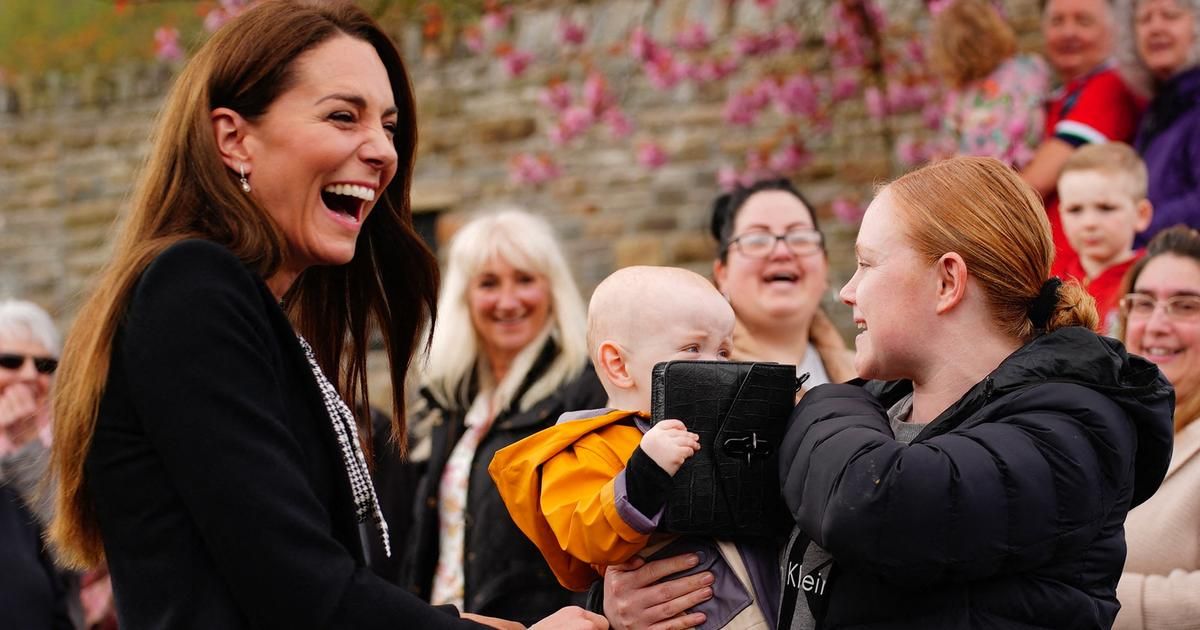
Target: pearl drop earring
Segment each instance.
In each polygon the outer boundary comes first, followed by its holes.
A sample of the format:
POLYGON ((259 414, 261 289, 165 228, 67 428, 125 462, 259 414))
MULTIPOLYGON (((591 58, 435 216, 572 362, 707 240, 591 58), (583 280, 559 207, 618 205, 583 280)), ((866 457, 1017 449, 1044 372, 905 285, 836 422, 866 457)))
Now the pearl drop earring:
POLYGON ((240 180, 240 185, 243 191, 247 193, 251 192, 251 186, 247 178, 245 170, 245 165, 239 162, 240 180))

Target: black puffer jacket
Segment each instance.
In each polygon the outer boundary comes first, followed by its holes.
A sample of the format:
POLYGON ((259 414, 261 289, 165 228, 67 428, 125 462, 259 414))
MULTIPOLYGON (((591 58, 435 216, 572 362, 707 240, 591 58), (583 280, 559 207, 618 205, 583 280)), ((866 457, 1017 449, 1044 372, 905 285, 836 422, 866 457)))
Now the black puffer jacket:
POLYGON ((1164 477, 1171 451, 1174 393, 1155 365, 1126 353, 1120 343, 1078 327, 1045 334, 1015 352, 907 445, 894 441, 885 410, 912 389, 908 382, 826 385, 812 389, 797 406, 782 447, 781 469, 784 498, 802 532, 832 554, 835 563, 828 586, 827 611, 818 628, 1006 628, 1089 629, 1110 627, 1119 606, 1114 592, 1125 558, 1123 525, 1128 509, 1151 496, 1164 477))
MULTIPOLYGON (((565 605, 582 602, 582 598, 560 586, 537 549, 514 524, 487 470, 495 452, 555 423, 562 412, 603 407, 608 399, 589 361, 581 376, 523 412, 514 406, 498 415, 479 445, 471 467, 464 524, 465 554, 465 611, 531 624, 565 605)), ((413 518, 405 541, 400 583, 426 600, 430 595, 439 552, 438 488, 446 462, 463 431, 465 409, 442 409, 426 394, 424 403, 428 405, 423 419, 414 423, 414 432, 428 431, 428 436, 415 435, 409 440, 414 458, 423 460, 410 465, 416 496, 413 518)), ((539 357, 514 401, 542 374, 558 350, 549 342, 539 357)))

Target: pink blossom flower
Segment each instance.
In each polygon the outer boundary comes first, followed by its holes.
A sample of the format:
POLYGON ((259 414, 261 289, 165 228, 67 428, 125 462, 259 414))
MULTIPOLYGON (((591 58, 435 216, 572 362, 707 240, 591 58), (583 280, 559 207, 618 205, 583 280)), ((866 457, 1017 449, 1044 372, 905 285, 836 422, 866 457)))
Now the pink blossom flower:
POLYGON ((500 31, 507 27, 512 15, 512 10, 508 7, 499 7, 485 12, 482 17, 481 22, 485 30, 489 32, 495 32, 500 31))
POLYGON ((789 142, 777 152, 771 155, 768 164, 771 169, 780 173, 790 173, 798 171, 811 162, 812 156, 800 142, 789 142))
POLYGON ((646 74, 648 80, 653 87, 659 90, 671 89, 681 80, 685 73, 685 67, 677 62, 670 50, 659 48, 653 59, 643 64, 643 70, 646 74))
POLYGON ((561 176, 561 169, 547 154, 537 155, 526 153, 515 155, 510 161, 510 178, 514 183, 523 184, 539 185, 561 176))
POLYGON ((546 87, 539 95, 538 98, 539 103, 551 110, 561 112, 570 107, 572 100, 572 95, 568 86, 560 81, 546 87))
POLYGON ((712 40, 704 24, 699 22, 688 22, 677 35, 675 39, 675 45, 682 50, 689 51, 702 51, 708 49, 712 42, 712 40))
POLYGON ((924 160, 925 151, 921 141, 906 135, 898 140, 896 144, 896 157, 900 164, 910 168, 921 164, 924 160))
POLYGON ((762 10, 766 11, 771 9, 775 7, 777 0, 754 0, 756 5, 762 10))
POLYGON ((614 103, 615 99, 609 90, 606 78, 603 74, 593 71, 588 74, 582 86, 582 99, 586 107, 595 115, 599 115, 614 103))
POLYGON ((838 74, 834 81, 832 91, 832 97, 835 102, 843 101, 853 97, 858 91, 860 87, 860 79, 858 75, 854 73, 843 71, 838 74))
POLYGON ((481 54, 485 47, 485 38, 482 30, 475 24, 464 29, 463 34, 463 40, 464 44, 469 51, 475 54, 481 54))
POLYGON ((780 42, 777 36, 773 33, 762 34, 760 33, 745 33, 736 38, 734 44, 734 51, 740 58, 762 56, 776 51, 780 46, 780 42))
POLYGON ((717 173, 717 179, 718 185, 722 191, 727 192, 731 191, 738 185, 740 175, 734 167, 730 166, 722 166, 717 173))
POLYGON ((550 130, 550 140, 557 145, 562 145, 585 133, 592 125, 595 119, 590 110, 585 107, 576 105, 568 108, 561 113, 557 125, 550 130))
POLYGON ((931 14, 935 16, 939 14, 953 3, 954 0, 926 0, 927 7, 931 14))
POLYGON ((922 109, 926 102, 926 90, 923 86, 894 81, 887 85, 886 98, 888 111, 894 113, 914 111, 922 109))
POLYGON ((252 3, 252 0, 221 0, 220 6, 212 9, 206 14, 203 24, 205 29, 209 32, 214 32, 227 22, 241 13, 252 3))
POLYGON ((819 106, 819 94, 817 85, 810 77, 803 73, 796 73, 784 81, 774 93, 776 106, 783 114, 802 115, 809 116, 816 112, 819 106))
POLYGON ((797 50, 800 46, 802 42, 800 33, 790 25, 784 24, 776 28, 774 32, 774 36, 781 50, 787 52, 791 52, 797 50))
POLYGON ((743 91, 731 95, 726 101, 723 111, 723 118, 729 124, 739 126, 751 126, 754 122, 762 108, 753 92, 743 91))
POLYGON ((931 130, 936 130, 941 129, 944 118, 948 115, 948 109, 945 104, 934 99, 929 101, 922 110, 922 120, 926 127, 931 130))
POLYGON ((658 44, 646 33, 644 27, 638 26, 632 32, 630 36, 630 54, 634 57, 644 62, 652 61, 657 55, 659 48, 658 44))
POLYGON ((864 90, 863 95, 864 103, 868 113, 871 117, 878 120, 884 118, 887 113, 887 105, 883 95, 877 87, 873 86, 869 86, 864 90))
POLYGON ((831 208, 833 213, 837 218, 845 223, 852 224, 860 222, 865 211, 857 202, 847 198, 842 197, 835 199, 832 203, 831 208))
POLYGON ((564 17, 559 21, 557 35, 561 44, 565 46, 579 46, 585 41, 587 33, 583 26, 570 20, 569 18, 564 17))
POLYGON ((604 112, 603 119, 609 128, 611 133, 614 138, 623 138, 628 136, 633 130, 633 125, 625 113, 616 107, 611 107, 604 112))
POLYGON ((740 66, 739 62, 733 58, 719 58, 702 60, 690 66, 688 76, 696 82, 707 82, 724 79, 736 72, 740 66))
POLYGON ((668 162, 668 156, 661 146, 655 142, 645 142, 640 145, 637 151, 637 160, 639 164, 652 170, 657 169, 664 165, 668 162))
POLYGON ((154 34, 155 44, 155 54, 158 59, 165 61, 179 61, 185 56, 179 42, 179 32, 177 28, 164 26, 157 28, 154 34))
POLYGON ((572 106, 567 109, 561 114, 560 119, 562 124, 576 135, 585 131, 591 126, 595 119, 591 110, 586 107, 580 106, 572 106))
POLYGON ((519 50, 514 48, 501 58, 502 64, 507 74, 511 77, 517 77, 522 75, 528 68, 534 58, 532 54, 528 52, 519 50))
POLYGON ((924 65, 927 62, 925 50, 925 45, 919 37, 913 37, 906 42, 903 49, 909 63, 916 66, 924 65))
POLYGON ((207 13, 203 21, 203 25, 206 31, 211 33, 216 31, 228 21, 232 18, 227 12, 220 8, 215 8, 207 13))

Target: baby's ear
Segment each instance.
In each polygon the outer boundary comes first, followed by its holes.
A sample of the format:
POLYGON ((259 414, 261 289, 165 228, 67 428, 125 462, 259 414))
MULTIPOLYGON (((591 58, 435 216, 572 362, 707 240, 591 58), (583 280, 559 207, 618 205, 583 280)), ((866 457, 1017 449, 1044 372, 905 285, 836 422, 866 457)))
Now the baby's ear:
POLYGON ((1136 206, 1137 219, 1135 225, 1136 231, 1140 233, 1148 228, 1153 218, 1153 206, 1149 199, 1142 199, 1136 206))
POLYGON ((607 380, 615 386, 622 389, 630 389, 635 386, 635 382, 631 375, 626 359, 626 354, 623 348, 614 341, 607 340, 600 343, 597 349, 596 367, 607 380))

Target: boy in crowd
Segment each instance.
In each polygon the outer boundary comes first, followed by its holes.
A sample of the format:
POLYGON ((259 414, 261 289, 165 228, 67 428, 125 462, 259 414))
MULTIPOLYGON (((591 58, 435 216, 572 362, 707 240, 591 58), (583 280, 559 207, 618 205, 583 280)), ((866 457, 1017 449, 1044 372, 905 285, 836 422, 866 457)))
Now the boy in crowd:
POLYGON ((780 588, 775 549, 694 537, 655 533, 676 472, 699 448, 699 438, 677 420, 664 420, 650 427, 651 379, 654 364, 672 360, 727 360, 735 319, 729 304, 705 278, 684 269, 660 267, 627 267, 612 274, 597 287, 589 305, 587 335, 589 353, 613 408, 564 414, 557 424, 498 452, 488 468, 516 524, 537 545, 562 585, 581 592, 602 576, 605 566, 622 563, 636 554, 651 558, 698 552, 704 561, 690 572, 713 571, 713 598, 694 608, 708 617, 702 628, 773 628, 780 588))
POLYGON ((1147 173, 1145 165, 1132 148, 1124 143, 1112 142, 1084 146, 1074 152, 1064 165, 1057 184, 1060 203, 1059 209, 1065 234, 1079 259, 1062 270, 1064 277, 1078 280, 1095 300, 1101 323, 1101 332, 1110 332, 1115 322, 1121 282, 1127 270, 1143 253, 1133 249, 1135 235, 1149 225, 1153 209, 1147 197, 1147 173))

